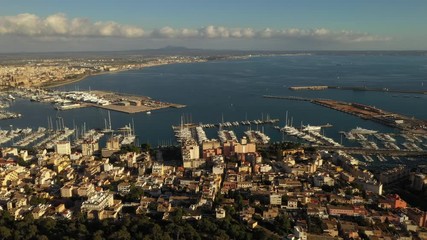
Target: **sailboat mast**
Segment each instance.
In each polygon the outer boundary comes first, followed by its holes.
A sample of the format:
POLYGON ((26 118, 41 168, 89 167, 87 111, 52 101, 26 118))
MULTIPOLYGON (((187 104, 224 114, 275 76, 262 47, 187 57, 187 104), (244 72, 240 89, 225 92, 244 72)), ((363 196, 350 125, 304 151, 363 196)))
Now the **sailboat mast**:
POLYGON ((108 111, 108 119, 109 123, 108 128, 110 131, 112 129, 111 118, 110 111, 108 111))
POLYGON ((288 111, 286 111, 286 118, 285 116, 286 125, 284 126, 288 126, 288 111))

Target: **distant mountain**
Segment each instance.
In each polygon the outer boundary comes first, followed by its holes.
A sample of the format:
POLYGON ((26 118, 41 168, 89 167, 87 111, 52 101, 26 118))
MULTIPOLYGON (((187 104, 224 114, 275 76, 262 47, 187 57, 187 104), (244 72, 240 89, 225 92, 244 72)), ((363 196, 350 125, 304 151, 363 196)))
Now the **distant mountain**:
POLYGON ((0 53, 0 60, 10 59, 17 59, 16 60, 32 58, 36 59, 39 58, 62 58, 66 57, 75 58, 118 58, 141 57, 170 56, 198 56, 220 58, 230 56, 259 55, 301 54, 324 55, 392 55, 424 56, 427 56, 427 51, 354 51, 350 50, 342 51, 313 50, 289 51, 274 51, 252 50, 203 49, 182 47, 183 46, 166 46, 166 47, 154 49, 138 49, 134 50, 112 51, 67 52, 30 53, 0 53))
POLYGON ((201 56, 222 55, 243 55, 264 52, 266 51, 256 51, 234 50, 222 50, 206 49, 190 48, 178 46, 167 46, 167 47, 155 49, 146 49, 127 51, 125 52, 139 53, 143 55, 189 55, 191 56, 196 55, 201 56))

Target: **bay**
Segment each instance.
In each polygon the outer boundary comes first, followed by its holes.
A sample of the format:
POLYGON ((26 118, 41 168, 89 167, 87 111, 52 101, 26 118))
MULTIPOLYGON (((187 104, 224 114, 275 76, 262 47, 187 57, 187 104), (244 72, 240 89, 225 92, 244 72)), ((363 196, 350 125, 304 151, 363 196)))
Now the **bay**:
MULTIPOLYGON (((291 86, 316 85, 359 86, 375 87, 404 90, 427 90, 427 56, 371 55, 332 55, 274 56, 222 61, 213 61, 204 63, 176 64, 146 68, 141 70, 91 76, 79 82, 56 88, 62 90, 104 90, 142 95, 165 101, 187 105, 187 108, 155 110, 150 116, 144 113, 130 114, 111 112, 113 128, 119 128, 134 120, 136 132, 140 142, 148 142, 154 145, 175 141, 171 125, 178 125, 182 115, 196 123, 218 123, 222 121, 236 121, 266 118, 268 113, 270 118, 280 118, 280 126, 284 125, 285 111, 292 117, 294 125, 307 124, 314 125, 333 124, 332 128, 325 129, 325 135, 340 141, 339 131, 347 131, 358 126, 383 132, 395 132, 395 129, 306 102, 262 98, 262 95, 288 95, 315 98, 326 98, 373 105, 382 109, 427 120, 426 102, 427 96, 423 95, 337 90, 311 91, 292 91, 287 88, 291 86)), ((103 128, 107 111, 94 108, 76 109, 65 111, 56 111, 48 104, 30 102, 19 98, 9 110, 22 113, 23 118, 1 121, 1 128, 16 127, 29 127, 47 126, 47 117, 63 117, 67 126, 86 124, 87 128, 103 128)), ((282 134, 271 126, 265 124, 264 131, 275 141, 282 140, 282 134)), ((209 138, 217 138, 216 129, 208 129, 207 133, 209 138)), ((247 127, 234 128, 239 138, 247 127)))

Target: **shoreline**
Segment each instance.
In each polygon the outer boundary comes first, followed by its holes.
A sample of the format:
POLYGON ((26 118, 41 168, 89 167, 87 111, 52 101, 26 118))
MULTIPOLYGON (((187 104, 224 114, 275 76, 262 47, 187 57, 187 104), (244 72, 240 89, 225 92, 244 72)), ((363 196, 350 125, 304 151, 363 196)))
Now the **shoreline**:
POLYGON ((130 69, 105 72, 100 72, 88 74, 81 76, 72 79, 59 82, 55 82, 44 84, 39 87, 49 89, 52 88, 59 87, 74 83, 81 81, 87 78, 87 77, 100 75, 117 73, 122 72, 134 70, 139 70, 143 68, 139 68, 137 69, 130 69))
POLYGON ((208 62, 206 61, 194 61, 192 62, 171 62, 167 63, 149 64, 147 65, 129 69, 122 69, 114 71, 97 72, 95 73, 88 74, 81 76, 72 79, 59 82, 53 82, 40 85, 39 87, 42 88, 48 89, 62 86, 81 81, 87 78, 87 77, 100 75, 109 74, 113 74, 123 72, 143 69, 153 67, 167 65, 176 64, 191 63, 195 63, 208 62))

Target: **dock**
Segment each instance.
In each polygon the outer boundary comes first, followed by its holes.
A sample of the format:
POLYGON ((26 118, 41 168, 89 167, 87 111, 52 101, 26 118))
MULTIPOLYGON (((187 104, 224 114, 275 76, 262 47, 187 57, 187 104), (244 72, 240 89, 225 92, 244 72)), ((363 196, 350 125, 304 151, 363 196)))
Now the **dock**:
POLYGON ((20 89, 20 91, 14 91, 13 94, 19 97, 30 99, 30 101, 33 101, 53 104, 55 109, 63 111, 80 108, 93 107, 130 114, 142 112, 150 112, 156 110, 167 108, 181 108, 186 106, 182 104, 171 103, 153 99, 146 96, 140 96, 131 94, 97 90, 83 91, 57 91, 49 90, 51 91, 36 89, 20 89))
POLYGON ((427 94, 427 91, 413 90, 401 90, 397 89, 381 88, 377 88, 362 86, 328 86, 324 85, 326 86, 292 86, 288 88, 291 90, 297 91, 306 90, 325 90, 329 89, 342 90, 363 91, 384 92, 394 93, 413 94, 427 94))
POLYGON ((91 91, 90 93, 98 97, 106 100, 112 104, 105 105, 89 103, 88 106, 100 108, 113 111, 121 112, 130 114, 142 112, 148 112, 161 109, 168 108, 180 108, 185 107, 185 105, 165 102, 154 100, 149 97, 145 96, 139 96, 130 94, 113 92, 103 91, 91 91))
POLYGON ((88 107, 94 107, 109 110, 114 111, 131 114, 142 112, 150 112, 156 110, 167 108, 181 108, 186 106, 184 105, 168 103, 165 103, 160 106, 143 106, 145 105, 135 106, 130 105, 126 106, 116 105, 114 104, 106 105, 90 104, 90 103, 85 105, 88 107))
POLYGON ((415 134, 419 134, 423 135, 427 134, 427 121, 414 118, 403 115, 396 113, 386 111, 372 106, 356 103, 352 103, 327 99, 317 99, 303 98, 291 96, 278 96, 264 95, 263 98, 269 98, 291 100, 302 101, 306 101, 325 107, 349 114, 357 116, 363 119, 370 120, 377 122, 390 127, 396 128, 408 133, 415 134))
POLYGON ((205 123, 207 124, 199 123, 200 124, 194 123, 185 123, 181 125, 176 125, 172 126, 173 130, 178 130, 182 128, 187 128, 189 129, 198 127, 205 128, 222 128, 229 127, 248 126, 254 124, 254 125, 258 125, 273 124, 279 122, 279 119, 268 119, 270 118, 262 120, 262 119, 251 120, 237 121, 228 122, 216 123, 205 123))

